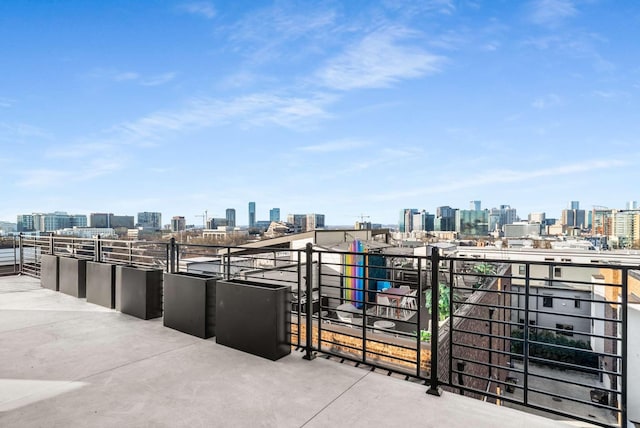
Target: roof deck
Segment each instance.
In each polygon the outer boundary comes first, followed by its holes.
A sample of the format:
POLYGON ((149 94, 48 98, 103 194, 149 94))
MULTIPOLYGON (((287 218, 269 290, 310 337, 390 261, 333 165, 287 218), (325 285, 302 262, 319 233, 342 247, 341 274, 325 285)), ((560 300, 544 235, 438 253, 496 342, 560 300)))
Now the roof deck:
POLYGON ((298 351, 275 362, 219 345, 212 339, 204 340, 164 327, 161 319, 145 321, 64 294, 41 288, 39 279, 23 276, 9 276, 0 278, 0 426, 38 427, 43 426, 103 426, 136 427, 140 426, 355 427, 401 426, 440 427, 553 427, 586 426, 576 421, 557 421, 446 392, 440 397, 426 395, 426 386, 354 366, 320 358, 307 362, 298 351))

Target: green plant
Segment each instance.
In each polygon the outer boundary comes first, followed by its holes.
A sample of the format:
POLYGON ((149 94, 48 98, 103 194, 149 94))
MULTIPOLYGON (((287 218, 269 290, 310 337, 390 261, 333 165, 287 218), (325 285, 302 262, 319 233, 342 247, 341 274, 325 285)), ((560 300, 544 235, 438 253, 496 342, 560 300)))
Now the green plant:
MULTIPOLYGON (((562 335, 557 335, 551 331, 543 330, 536 331, 531 329, 529 333, 529 355, 535 357, 543 359, 568 363, 590 368, 598 368, 598 358, 596 354, 591 352, 591 348, 588 342, 580 340, 574 340, 562 335)), ((511 341, 511 353, 523 355, 523 342, 518 340, 511 341)), ((522 329, 517 329, 512 332, 511 337, 515 339, 523 339, 524 333, 522 329)))
MULTIPOLYGON (((450 316, 450 287, 443 283, 439 283, 439 290, 438 309, 439 319, 440 321, 444 320, 450 316)), ((432 290, 430 289, 425 292, 425 305, 427 309, 431 310, 432 304, 432 290)))
MULTIPOLYGON (((420 332, 420 341, 425 342, 429 342, 431 339, 431 332, 427 330, 422 329, 420 332)), ((416 335, 416 333, 414 330, 413 334, 416 335)))

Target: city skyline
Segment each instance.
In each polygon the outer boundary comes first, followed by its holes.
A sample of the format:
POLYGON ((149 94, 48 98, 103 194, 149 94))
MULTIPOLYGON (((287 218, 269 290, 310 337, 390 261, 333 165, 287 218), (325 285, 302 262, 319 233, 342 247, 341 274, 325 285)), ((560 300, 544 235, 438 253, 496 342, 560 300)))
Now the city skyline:
POLYGON ((573 199, 586 211, 595 205, 624 209, 626 201, 639 199, 640 121, 640 45, 640 5, 632 1, 539 0, 518 2, 432 0, 423 2, 263 2, 259 6, 212 1, 114 2, 5 2, 0 5, 0 50, 5 53, 0 88, 0 141, 5 149, 0 156, 3 204, 0 208, 1 221, 15 221, 17 214, 63 210, 72 213, 110 212, 132 215, 140 211, 161 212, 164 219, 183 214, 189 224, 199 224, 198 216, 208 209, 211 217, 225 217, 225 208, 236 208, 238 224, 248 224, 247 202, 256 201, 256 220, 268 220, 270 208, 279 207, 282 213, 324 213, 329 225, 349 225, 365 214, 373 223, 396 224, 400 208, 433 209, 445 205, 466 209, 472 200, 481 200, 483 209, 510 204, 521 218, 538 211, 556 219, 573 199))

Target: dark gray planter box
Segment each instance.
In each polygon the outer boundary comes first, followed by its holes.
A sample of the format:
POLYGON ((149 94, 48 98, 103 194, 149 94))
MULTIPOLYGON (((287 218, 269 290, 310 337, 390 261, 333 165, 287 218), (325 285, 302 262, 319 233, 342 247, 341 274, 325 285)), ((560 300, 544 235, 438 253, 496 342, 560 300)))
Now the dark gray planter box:
POLYGON ((59 257, 59 291, 66 294, 79 298, 86 298, 86 260, 67 257, 59 257))
POLYGON ((55 291, 59 291, 59 265, 58 256, 46 254, 42 254, 41 257, 40 273, 41 285, 44 288, 50 289, 55 291))
POLYGON ((276 360, 290 353, 291 349, 288 327, 291 319, 291 292, 289 287, 241 280, 218 280, 216 287, 216 342, 220 344, 273 360, 276 360))
POLYGON ((165 326, 205 339, 215 335, 216 277, 201 274, 183 272, 179 273, 164 273, 164 301, 163 322, 165 326))
POLYGON ((86 268, 86 296, 87 302, 97 304, 111 309, 115 309, 115 265, 98 262, 88 261, 86 268))
POLYGON ((116 309, 122 312, 145 320, 155 318, 162 316, 162 277, 163 271, 159 269, 149 269, 130 266, 116 266, 116 309))

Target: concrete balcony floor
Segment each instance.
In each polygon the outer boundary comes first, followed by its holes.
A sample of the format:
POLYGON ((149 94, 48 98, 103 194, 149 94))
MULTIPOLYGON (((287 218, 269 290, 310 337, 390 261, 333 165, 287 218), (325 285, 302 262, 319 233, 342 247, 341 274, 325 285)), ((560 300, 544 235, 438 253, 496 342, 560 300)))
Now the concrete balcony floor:
POLYGON ((204 340, 163 327, 161 319, 143 321, 63 294, 40 288, 39 280, 23 276, 0 277, 0 426, 7 427, 182 427, 379 427, 565 427, 582 425, 575 422, 557 421, 449 393, 436 397, 427 395, 425 386, 321 358, 308 362, 298 352, 274 362, 215 344, 215 338, 204 340))

